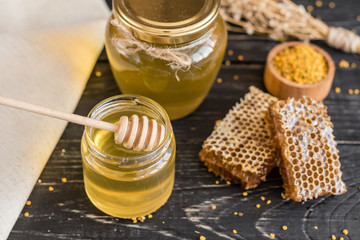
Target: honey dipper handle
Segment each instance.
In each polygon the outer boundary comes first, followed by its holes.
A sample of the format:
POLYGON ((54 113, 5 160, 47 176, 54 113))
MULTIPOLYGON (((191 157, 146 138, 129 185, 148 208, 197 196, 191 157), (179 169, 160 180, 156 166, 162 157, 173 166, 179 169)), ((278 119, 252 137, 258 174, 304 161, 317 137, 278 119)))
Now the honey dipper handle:
POLYGON ((78 124, 96 128, 114 132, 118 131, 119 126, 115 124, 85 117, 76 114, 72 114, 36 105, 28 103, 13 99, 0 96, 0 104, 3 105, 14 108, 47 116, 71 122, 78 124))

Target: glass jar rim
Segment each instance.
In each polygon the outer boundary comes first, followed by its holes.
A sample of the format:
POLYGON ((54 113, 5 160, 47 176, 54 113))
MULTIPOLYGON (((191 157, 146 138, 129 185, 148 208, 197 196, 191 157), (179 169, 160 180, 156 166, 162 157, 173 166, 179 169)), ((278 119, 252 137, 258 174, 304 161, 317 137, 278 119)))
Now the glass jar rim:
MULTIPOLYGON (((144 41, 159 44, 179 44, 189 42, 199 38, 211 29, 215 20, 219 14, 220 8, 220 0, 203 0, 203 6, 200 6, 197 12, 192 16, 172 22, 162 21, 155 21, 143 15, 145 14, 135 10, 134 10, 129 2, 133 3, 133 0, 119 0, 113 2, 114 17, 121 23, 137 38, 144 41)), ((192 7, 184 5, 184 9, 192 7)), ((156 0, 152 0, 152 2, 159 2, 156 0)), ((146 7, 149 1, 143 6, 146 7)), ((142 11, 146 13, 150 11, 142 11)))
POLYGON ((102 116, 113 111, 115 106, 121 104, 124 106, 128 104, 135 106, 140 104, 149 108, 157 114, 165 128, 165 135, 163 141, 153 150, 145 153, 139 156, 129 157, 110 155, 98 149, 91 136, 92 127, 85 126, 84 133, 84 138, 89 150, 95 157, 95 159, 101 160, 101 164, 109 166, 125 168, 133 169, 135 164, 138 167, 143 167, 150 164, 155 160, 160 158, 166 151, 170 143, 173 134, 170 119, 167 113, 163 108, 163 107, 154 101, 144 96, 136 95, 120 94, 122 95, 116 95, 105 99, 95 105, 88 114, 88 117, 97 119, 101 119, 102 116))

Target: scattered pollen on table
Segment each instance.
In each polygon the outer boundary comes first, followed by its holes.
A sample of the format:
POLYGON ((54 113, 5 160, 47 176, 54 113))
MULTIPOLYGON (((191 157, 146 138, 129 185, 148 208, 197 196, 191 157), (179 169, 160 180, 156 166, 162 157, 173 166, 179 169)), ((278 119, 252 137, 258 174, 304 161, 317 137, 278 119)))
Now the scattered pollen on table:
POLYGON ((322 7, 323 3, 322 1, 318 0, 315 2, 315 5, 318 7, 322 7))
POLYGON ((318 230, 318 226, 314 226, 314 229, 318 230))
POLYGON ((202 236, 201 235, 199 239, 202 240, 206 240, 206 237, 202 236))
POLYGON ((217 78, 217 83, 222 83, 223 79, 222 81, 222 78, 217 78))
POLYGON ((248 196, 248 193, 247 192, 243 192, 242 195, 244 196, 248 196))
POLYGON ((267 202, 267 204, 271 204, 271 200, 267 200, 266 204, 267 202))
POLYGON ((261 205, 260 204, 256 204, 256 208, 260 208, 261 205))
POLYGON ((354 63, 351 63, 351 67, 354 68, 356 68, 357 64, 356 66, 356 63, 352 62, 354 63))
POLYGON ((228 55, 231 56, 235 53, 234 52, 233 50, 228 50, 228 55))
POLYGON ((243 216, 244 214, 242 212, 238 212, 238 216, 243 216))
POLYGON ((239 80, 239 75, 234 75, 233 78, 233 80, 239 80))
POLYGON ((269 234, 270 238, 274 239, 275 238, 275 234, 273 233, 271 233, 269 234))
POLYGON ((51 185, 48 189, 49 191, 53 191, 54 189, 51 185))
POLYGON ((138 217, 137 220, 141 222, 144 222, 145 218, 143 215, 142 217, 138 217))
POLYGON ((349 95, 353 95, 354 94, 354 90, 352 89, 348 89, 348 91, 349 95))
POLYGON ((25 212, 24 215, 25 217, 29 217, 29 212, 25 212))
POLYGON ((211 205, 211 209, 214 210, 216 209, 216 205, 211 205))
POLYGON ((357 19, 355 20, 360 21, 360 15, 355 18, 357 19))
POLYGON ((329 8, 333 9, 334 7, 335 9, 335 3, 334 2, 330 2, 329 4, 329 8))
POLYGON ((241 55, 238 55, 237 59, 240 61, 243 61, 244 59, 245 58, 241 55))
POLYGON ((335 235, 331 235, 331 239, 334 240, 336 240, 336 236, 335 235))
POLYGON ((133 223, 137 223, 137 220, 136 219, 132 219, 133 223))
POLYGON ((216 179, 215 184, 219 184, 219 181, 217 180, 216 179))
POLYGON ((227 186, 228 185, 231 185, 231 182, 230 181, 226 181, 227 186))
POLYGON ((67 178, 64 177, 60 180, 64 183, 68 182, 67 181, 67 178))
POLYGON ((96 77, 101 77, 102 75, 103 74, 99 71, 96 71, 95 73, 96 77))
POLYGON ((66 149, 62 149, 61 152, 61 156, 65 156, 64 155, 66 151, 66 149))
POLYGON ((232 214, 237 215, 238 215, 238 212, 235 212, 232 214))
POLYGON ((308 5, 307 7, 307 11, 310 12, 311 12, 315 9, 314 8, 312 5, 308 5))
POLYGON ((341 91, 340 87, 336 87, 335 89, 335 93, 340 93, 341 91))
POLYGON ((229 66, 230 64, 231 66, 231 61, 230 60, 226 60, 225 63, 225 65, 229 66))
POLYGON ((349 230, 345 229, 341 232, 345 235, 348 235, 348 231, 349 230))
POLYGON ((259 198, 263 201, 265 201, 265 197, 263 196, 262 196, 259 198))
POLYGON ((149 214, 148 217, 149 219, 153 218, 153 215, 149 214))
POLYGON ((286 231, 288 228, 285 224, 284 226, 283 224, 282 229, 286 231))
POLYGON ((29 200, 27 200, 26 203, 26 205, 29 205, 27 206, 31 205, 31 201, 29 200))
POLYGON ((198 234, 200 234, 200 232, 196 230, 194 232, 198 234))
POLYGON ((343 59, 339 62, 339 67, 344 68, 348 68, 349 66, 349 62, 343 59))
POLYGON ((41 183, 43 181, 40 179, 38 179, 38 183, 41 183))
POLYGON ((360 91, 359 89, 355 89, 354 92, 354 94, 358 95, 360 91))
POLYGON ((340 237, 339 240, 344 240, 344 238, 342 237, 340 237))
POLYGON ((237 230, 233 229, 232 232, 235 234, 237 234, 237 230))

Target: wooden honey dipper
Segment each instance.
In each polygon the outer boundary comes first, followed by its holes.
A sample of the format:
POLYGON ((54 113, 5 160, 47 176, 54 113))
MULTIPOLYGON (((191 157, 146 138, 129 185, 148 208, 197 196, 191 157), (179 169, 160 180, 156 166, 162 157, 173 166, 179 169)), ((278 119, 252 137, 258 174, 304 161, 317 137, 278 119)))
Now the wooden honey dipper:
POLYGON ((0 104, 10 107, 51 117, 61 119, 70 122, 78 124, 114 132, 115 143, 119 145, 122 144, 125 148, 137 151, 150 151, 160 144, 164 138, 165 134, 165 127, 153 119, 149 120, 145 115, 140 118, 136 115, 132 115, 130 118, 126 116, 122 116, 117 124, 115 124, 74 114, 72 114, 24 102, 13 99, 0 96, 0 104))

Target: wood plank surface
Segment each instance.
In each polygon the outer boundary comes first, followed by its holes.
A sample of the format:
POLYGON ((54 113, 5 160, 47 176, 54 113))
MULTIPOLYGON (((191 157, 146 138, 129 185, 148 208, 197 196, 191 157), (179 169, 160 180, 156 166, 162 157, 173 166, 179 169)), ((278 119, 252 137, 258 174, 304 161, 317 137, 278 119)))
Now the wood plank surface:
MULTIPOLYGON (((84 190, 80 149, 80 141, 83 127, 73 124, 69 124, 56 147, 30 197, 31 205, 25 206, 8 239, 177 239, 198 239, 202 235, 209 239, 270 239, 269 234, 274 233, 276 239, 330 239, 331 235, 355 240, 360 238, 360 95, 349 95, 348 89, 360 89, 360 56, 332 49, 319 40, 315 42, 332 56, 337 66, 334 82, 331 92, 324 102, 328 107, 328 112, 334 124, 334 132, 340 152, 341 167, 348 192, 340 196, 326 196, 303 203, 299 203, 281 198, 282 180, 277 167, 272 171, 265 182, 255 189, 247 191, 248 195, 243 197, 244 190, 238 185, 234 184, 229 185, 222 181, 216 185, 217 178, 199 161, 198 156, 202 143, 212 131, 215 121, 224 117, 227 112, 247 91, 252 84, 264 90, 263 73, 267 52, 278 42, 267 40, 266 36, 249 36, 242 34, 229 34, 228 49, 235 51, 233 56, 226 55, 224 60, 231 60, 230 66, 223 64, 218 76, 224 80, 220 83, 215 82, 209 94, 202 105, 190 116, 172 122, 177 144, 175 187, 167 203, 143 223, 134 223, 106 215, 93 206, 87 197, 84 190), (343 59, 356 64, 356 68, 339 68, 338 63, 343 59), (341 93, 335 93, 335 87, 341 87, 341 93), (342 232, 343 228, 350 232, 346 237, 342 232), (244 57, 243 61, 237 61, 238 54, 244 57), (233 212, 242 212, 244 216, 236 216, 233 212), (68 178, 66 184, 61 181, 62 177, 68 178), (233 80, 233 75, 238 75, 240 80, 233 80), (281 229, 284 224, 289 228, 285 231, 281 229), (48 191, 49 186, 54 188, 53 192, 48 191), (30 213, 29 217, 24 216, 25 211, 30 213), (212 210, 211 205, 216 205, 216 209, 212 210), (260 208, 256 208, 255 204, 261 204, 260 208), (261 201, 261 196, 265 197, 265 201, 261 201), (234 228, 238 233, 233 233, 234 228)), ((96 65, 76 110, 77 114, 86 115, 94 105, 103 99, 120 93, 114 81, 106 55, 103 50, 96 65), (101 78, 94 75, 96 71, 102 72, 101 78)), ((313 0, 295 2, 314 6, 313 15, 320 17, 330 25, 341 26, 360 31, 360 25, 356 18, 360 13, 360 2, 351 0, 336 0, 334 10, 328 7, 329 1, 323 1, 323 7, 317 8, 313 0)))

